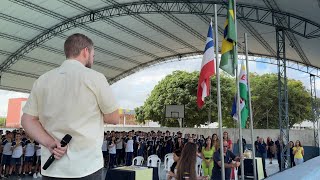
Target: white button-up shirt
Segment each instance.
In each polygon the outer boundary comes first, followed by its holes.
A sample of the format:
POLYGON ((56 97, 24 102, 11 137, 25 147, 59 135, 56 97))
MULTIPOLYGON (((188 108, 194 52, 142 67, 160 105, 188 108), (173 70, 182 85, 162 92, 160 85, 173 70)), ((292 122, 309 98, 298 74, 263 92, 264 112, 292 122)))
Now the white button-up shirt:
MULTIPOLYGON (((92 174, 103 167, 103 159, 101 151, 101 147, 103 142, 104 132, 104 127, 103 114, 107 114, 113 112, 118 108, 111 89, 104 75, 91 69, 87 68, 77 60, 66 60, 61 66, 46 73, 36 80, 34 84, 30 95, 26 104, 23 109, 23 113, 38 117, 45 130, 55 139, 60 140, 67 134, 71 135, 72 139, 68 145, 67 153, 59 160, 55 160, 51 166, 46 170, 42 170, 42 174, 49 177, 70 178, 80 178, 92 174)), ((45 163, 51 154, 47 148, 42 147, 42 153, 41 162, 45 163)))

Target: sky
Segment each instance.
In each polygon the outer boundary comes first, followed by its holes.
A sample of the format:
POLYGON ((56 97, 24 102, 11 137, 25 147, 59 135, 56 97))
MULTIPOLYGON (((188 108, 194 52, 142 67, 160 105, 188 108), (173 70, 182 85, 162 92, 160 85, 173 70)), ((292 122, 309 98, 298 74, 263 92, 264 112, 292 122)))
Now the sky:
MULTIPOLYGON (((202 56, 193 56, 195 57, 183 58, 179 61, 174 59, 172 62, 165 62, 148 67, 117 82, 112 85, 111 86, 118 102, 119 106, 126 109, 133 109, 136 107, 141 106, 150 94, 155 85, 167 75, 177 70, 183 70, 188 72, 199 71, 201 64, 202 56)), ((24 93, 20 93, 8 91, 0 90, 0 116, 5 117, 7 113, 8 99, 13 98, 28 97, 28 94, 24 93)), ((250 61, 249 66, 250 72, 255 72, 259 74, 272 73, 277 73, 277 66, 269 64, 261 63, 250 61)), ((296 79, 302 81, 306 88, 310 90, 310 83, 309 74, 290 69, 288 69, 287 74, 288 78, 296 79)), ((318 80, 316 82, 317 90, 319 93, 320 87, 320 81, 318 80)))

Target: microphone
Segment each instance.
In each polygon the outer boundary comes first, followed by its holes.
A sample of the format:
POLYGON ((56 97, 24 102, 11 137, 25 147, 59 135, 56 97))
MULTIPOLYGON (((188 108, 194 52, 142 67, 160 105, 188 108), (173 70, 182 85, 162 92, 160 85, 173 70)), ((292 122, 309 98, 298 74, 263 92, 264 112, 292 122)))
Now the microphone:
MULTIPOLYGON (((72 138, 72 136, 68 134, 66 134, 63 138, 60 143, 61 143, 61 147, 65 147, 70 141, 72 138)), ((45 170, 50 166, 55 159, 54 156, 54 154, 52 154, 48 159, 44 165, 43 168, 45 170)))

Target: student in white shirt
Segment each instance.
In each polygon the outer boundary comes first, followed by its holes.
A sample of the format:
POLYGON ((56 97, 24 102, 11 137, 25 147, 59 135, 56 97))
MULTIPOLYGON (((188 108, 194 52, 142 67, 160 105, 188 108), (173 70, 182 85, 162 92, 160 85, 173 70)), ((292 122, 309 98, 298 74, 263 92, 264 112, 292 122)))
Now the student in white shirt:
POLYGON ((21 174, 21 170, 23 170, 19 167, 22 166, 22 161, 23 149, 24 145, 21 139, 21 134, 17 133, 16 136, 15 140, 16 141, 12 142, 11 150, 12 148, 11 168, 10 166, 9 177, 10 177, 12 173, 14 167, 16 167, 16 170, 18 170, 18 175, 20 178, 21 174))
POLYGON ((126 166, 130 166, 132 165, 133 151, 133 144, 134 142, 132 137, 132 133, 130 130, 128 137, 125 142, 125 146, 126 158, 126 166))
POLYGON ((39 143, 37 142, 35 142, 36 158, 36 164, 34 170, 33 178, 42 177, 41 172, 41 147, 39 143))
POLYGON ((110 169, 114 168, 116 159, 116 147, 115 136, 112 136, 108 146, 109 152, 109 169, 110 169))
POLYGON ((116 153, 117 165, 119 166, 124 162, 124 158, 125 154, 124 156, 123 145, 123 138, 122 133, 119 133, 119 137, 116 138, 116 153))
POLYGON ((108 146, 107 148, 108 145, 107 136, 105 133, 104 138, 104 140, 102 146, 102 151, 104 162, 104 167, 107 167, 108 155, 108 146))
POLYGON ((24 167, 24 173, 22 174, 28 173, 30 176, 32 173, 32 164, 34 160, 33 158, 35 153, 35 144, 33 139, 28 139, 25 143, 25 150, 24 167))
MULTIPOLYGON (((4 176, 8 178, 9 171, 10 169, 12 153, 12 149, 11 148, 12 144, 13 134, 12 132, 8 132, 6 135, 6 139, 2 142, 3 155, 1 165, 1 170, 5 166, 4 176)), ((0 171, 0 175, 2 172, 3 171, 0 171)))

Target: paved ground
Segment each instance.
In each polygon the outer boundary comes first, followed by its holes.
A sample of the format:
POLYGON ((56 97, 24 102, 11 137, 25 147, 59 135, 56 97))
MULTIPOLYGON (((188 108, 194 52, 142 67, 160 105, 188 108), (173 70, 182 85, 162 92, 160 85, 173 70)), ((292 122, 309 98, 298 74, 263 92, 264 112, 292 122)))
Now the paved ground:
MULTIPOLYGON (((267 175, 269 176, 278 172, 279 171, 278 164, 277 160, 273 160, 273 164, 269 164, 269 160, 266 160, 266 165, 267 175)), ((38 178, 34 179, 33 177, 28 176, 20 179, 27 180, 40 180, 43 178, 38 178)), ((9 180, 18 180, 18 178, 14 176, 9 178, 11 179, 9 180)), ((161 168, 162 168, 160 172, 162 172, 163 168, 165 167, 161 166, 161 168)), ((164 174, 161 174, 161 177, 165 177, 164 174)), ((104 173, 106 173, 106 171, 104 168, 104 173)))

